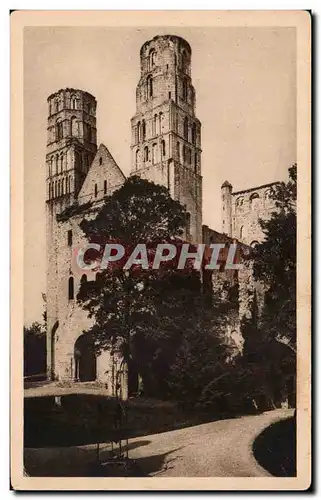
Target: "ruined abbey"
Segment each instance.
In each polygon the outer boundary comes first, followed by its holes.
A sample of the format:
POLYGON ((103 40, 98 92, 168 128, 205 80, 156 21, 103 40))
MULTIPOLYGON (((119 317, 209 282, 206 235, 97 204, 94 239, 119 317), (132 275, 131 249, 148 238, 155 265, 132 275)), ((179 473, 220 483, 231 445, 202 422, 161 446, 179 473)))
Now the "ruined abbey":
MULTIPOLYGON (((77 304, 76 297, 81 280, 88 277, 75 275, 71 263, 74 248, 81 243, 84 237, 78 225, 83 216, 75 215, 66 219, 59 217, 66 208, 76 205, 86 207, 90 201, 91 211, 99 208, 105 197, 121 186, 126 178, 105 144, 97 145, 96 104, 95 97, 83 90, 68 88, 57 91, 48 97, 48 135, 46 160, 47 260, 47 356, 48 378, 55 380, 85 381, 96 380, 105 384, 112 395, 114 390, 114 370, 119 360, 112 360, 109 351, 96 356, 90 342, 82 332, 91 324, 86 314, 77 304)), ((191 71, 191 48, 187 41, 177 36, 166 35, 155 37, 143 45, 140 52, 140 78, 136 88, 136 112, 131 121, 131 142, 132 158, 131 173, 167 187, 172 197, 187 207, 188 221, 185 238, 188 242, 205 243, 235 239, 249 247, 263 239, 258 220, 269 216, 274 206, 269 196, 272 184, 249 189, 241 192, 233 192, 231 184, 225 181, 221 189, 222 211, 222 233, 202 225, 201 124, 196 115, 195 96, 191 71)), ((244 312, 240 303, 239 312, 227 327, 232 335, 237 332, 239 318, 244 312)), ((240 297, 251 286, 247 276, 242 282, 240 297)), ((95 279, 94 273, 87 279, 95 279)))

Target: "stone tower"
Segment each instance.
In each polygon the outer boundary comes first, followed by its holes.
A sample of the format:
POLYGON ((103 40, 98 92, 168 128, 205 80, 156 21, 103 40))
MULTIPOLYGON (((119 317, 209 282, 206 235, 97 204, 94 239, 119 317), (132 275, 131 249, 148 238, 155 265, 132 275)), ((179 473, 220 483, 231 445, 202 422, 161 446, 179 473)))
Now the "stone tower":
POLYGON ((191 73, 191 47, 185 40, 178 36, 167 35, 155 37, 142 46, 140 52, 140 65, 141 75, 136 90, 136 115, 131 119, 132 137, 132 167, 131 174, 140 176, 154 182, 165 186, 169 189, 171 196, 187 208, 188 216, 186 235, 188 241, 198 243, 202 242, 202 188, 201 165, 201 124, 195 115, 195 90, 192 84, 191 73))
POLYGON ((53 340, 59 324, 59 316, 61 292, 59 257, 61 253, 59 237, 59 231, 56 216, 75 202, 97 150, 96 127, 96 101, 94 97, 85 91, 73 89, 62 89, 48 97, 48 130, 46 164, 46 192, 47 228, 47 357, 48 377, 53 378, 53 355, 54 351, 53 340))
POLYGON ((222 232, 227 235, 231 237, 232 235, 232 185, 226 180, 221 187, 221 196, 222 218, 222 232))

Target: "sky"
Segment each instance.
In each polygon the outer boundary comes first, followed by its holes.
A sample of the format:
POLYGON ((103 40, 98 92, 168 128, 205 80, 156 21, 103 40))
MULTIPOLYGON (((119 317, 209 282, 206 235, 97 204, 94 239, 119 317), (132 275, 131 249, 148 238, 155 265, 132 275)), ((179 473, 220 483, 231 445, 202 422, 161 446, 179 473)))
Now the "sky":
POLYGON ((139 28, 80 27, 26 27, 24 33, 24 268, 25 324, 40 320, 43 308, 42 295, 46 290, 45 185, 45 168, 47 111, 47 96, 61 88, 71 87, 86 90, 97 98, 97 118, 98 142, 106 145, 125 175, 129 175, 131 162, 130 149, 130 119, 135 113, 135 92, 140 74, 139 50, 143 43, 158 34, 172 34, 182 36, 192 47, 192 79, 196 92, 196 114, 202 125, 203 223, 221 231, 220 185, 227 179, 236 191, 286 178, 288 169, 296 160, 296 37, 295 28, 236 27, 186 28, 143 27, 139 28))

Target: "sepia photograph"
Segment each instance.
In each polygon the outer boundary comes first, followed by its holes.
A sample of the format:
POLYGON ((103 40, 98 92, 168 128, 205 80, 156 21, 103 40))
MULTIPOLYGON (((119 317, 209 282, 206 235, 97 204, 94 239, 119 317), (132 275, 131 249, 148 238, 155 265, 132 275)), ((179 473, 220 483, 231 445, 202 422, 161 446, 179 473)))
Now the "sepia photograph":
POLYGON ((12 201, 22 194, 12 220, 13 262, 18 263, 12 279, 12 414, 11 458, 13 488, 49 490, 142 489, 308 489, 310 482, 310 121, 310 15, 305 11, 199 12, 127 12, 17 11, 12 16, 12 201))

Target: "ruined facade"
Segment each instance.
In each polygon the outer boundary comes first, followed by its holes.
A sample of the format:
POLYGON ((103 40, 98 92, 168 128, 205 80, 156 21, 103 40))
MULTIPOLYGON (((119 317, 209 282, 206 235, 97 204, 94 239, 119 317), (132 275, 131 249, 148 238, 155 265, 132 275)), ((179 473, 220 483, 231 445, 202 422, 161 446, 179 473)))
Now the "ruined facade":
MULTIPOLYGON (((82 333, 92 325, 85 312, 77 305, 76 298, 82 279, 96 279, 95 273, 84 275, 78 274, 72 264, 75 250, 86 241, 78 223, 85 217, 93 217, 105 198, 124 183, 125 177, 105 145, 97 146, 96 111, 97 104, 94 96, 82 90, 67 88, 52 94, 48 99, 48 133, 46 163, 47 255, 47 362, 48 378, 54 380, 86 381, 97 380, 103 383, 111 395, 115 393, 115 371, 119 368, 121 361, 112 357, 107 351, 96 357, 91 339, 82 333), (68 211, 68 217, 61 216, 68 211)), ((141 75, 136 90, 136 115, 131 119, 132 137, 132 164, 131 173, 167 187, 172 197, 186 207, 188 214, 186 240, 195 243, 211 243, 236 238, 245 244, 244 249, 254 241, 260 241, 258 217, 268 216, 272 208, 268 195, 270 185, 235 193, 229 183, 223 183, 222 190, 223 234, 202 225, 201 127, 200 121, 195 117, 195 93, 191 77, 191 49, 188 43, 179 36, 155 36, 143 45, 140 52, 141 75)), ((210 285, 213 289, 224 280, 233 283, 236 278, 244 294, 249 285, 242 281, 242 274, 229 273, 220 275, 210 275, 210 285)), ((246 308, 242 299, 240 304, 227 326, 227 334, 232 338, 239 335, 239 321, 246 308)), ((126 373, 120 383, 126 398, 126 373)))
POLYGON ((275 211, 275 203, 271 197, 274 186, 279 183, 276 182, 240 191, 234 192, 231 184, 226 180, 222 185, 221 190, 222 214, 221 212, 222 222, 222 232, 233 238, 235 238, 251 246, 261 242, 264 236, 258 219, 268 220, 271 216, 271 212, 275 211))

